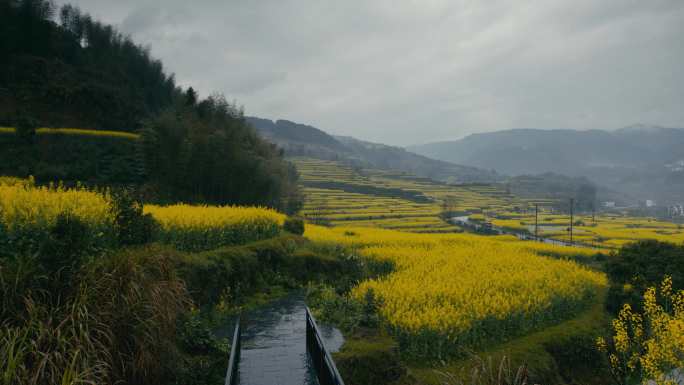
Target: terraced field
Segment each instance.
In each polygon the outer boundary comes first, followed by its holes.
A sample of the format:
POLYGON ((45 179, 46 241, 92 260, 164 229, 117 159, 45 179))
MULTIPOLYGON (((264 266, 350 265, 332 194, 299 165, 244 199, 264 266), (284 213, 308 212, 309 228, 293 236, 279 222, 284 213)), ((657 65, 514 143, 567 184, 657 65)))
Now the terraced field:
POLYGON ((322 224, 357 226, 371 226, 415 232, 447 232, 460 231, 457 227, 444 221, 439 215, 449 211, 452 215, 492 211, 516 210, 520 207, 527 207, 529 202, 518 199, 505 191, 502 186, 481 184, 463 185, 448 185, 403 173, 372 169, 356 169, 338 162, 304 158, 292 159, 300 173, 306 199, 302 214, 311 222, 322 224))
MULTIPOLYGON (((658 220, 654 218, 634 217, 612 214, 601 214, 594 217, 585 215, 575 216, 573 227, 573 241, 596 246, 614 248, 619 247, 626 243, 647 239, 653 239, 662 241, 679 243, 684 242, 684 225, 658 220)), ((565 215, 549 214, 540 214, 538 223, 540 236, 563 240, 569 240, 570 236, 568 230, 570 226, 569 217, 565 215)), ((520 231, 527 231, 533 234, 535 221, 534 215, 528 213, 514 215, 507 213, 504 219, 492 217, 491 221, 494 225, 520 231)))
MULTIPOLYGON (((504 185, 486 184, 449 185, 399 172, 371 169, 358 169, 337 162, 303 158, 293 158, 300 173, 305 195, 305 203, 302 213, 310 222, 338 226, 371 226, 413 232, 455 232, 461 229, 442 219, 444 212, 451 216, 469 216, 471 220, 491 222, 495 226, 513 231, 534 233, 534 204, 540 204, 539 236, 569 241, 569 215, 556 213, 549 208, 555 203, 553 199, 522 199, 507 192, 504 185)), ((676 242, 684 242, 684 226, 651 218, 639 218, 622 215, 601 213, 595 216, 578 215, 574 218, 573 241, 599 247, 614 248, 635 240, 648 239, 676 242)))
POLYGON ((326 189, 305 187, 304 191, 306 198, 302 214, 311 222, 323 224, 359 226, 374 226, 411 231, 455 231, 455 227, 440 219, 440 206, 434 202, 426 203, 417 203, 406 199, 376 196, 367 194, 356 193, 335 189, 326 189))

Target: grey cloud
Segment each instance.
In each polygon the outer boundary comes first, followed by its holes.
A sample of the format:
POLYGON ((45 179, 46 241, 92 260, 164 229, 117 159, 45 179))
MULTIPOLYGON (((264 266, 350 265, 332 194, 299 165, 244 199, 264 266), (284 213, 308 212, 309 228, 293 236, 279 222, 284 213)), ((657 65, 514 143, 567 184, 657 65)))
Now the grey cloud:
POLYGON ((684 3, 680 0, 558 0, 498 0, 348 1, 276 0, 134 1, 76 0, 82 9, 132 35, 137 42, 151 46, 153 55, 159 57, 183 85, 196 87, 204 96, 216 91, 244 105, 248 114, 272 118, 284 118, 315 125, 334 133, 394 144, 408 144, 460 137, 470 133, 515 127, 564 128, 614 128, 638 122, 684 127, 684 75, 680 68, 684 57, 684 3))

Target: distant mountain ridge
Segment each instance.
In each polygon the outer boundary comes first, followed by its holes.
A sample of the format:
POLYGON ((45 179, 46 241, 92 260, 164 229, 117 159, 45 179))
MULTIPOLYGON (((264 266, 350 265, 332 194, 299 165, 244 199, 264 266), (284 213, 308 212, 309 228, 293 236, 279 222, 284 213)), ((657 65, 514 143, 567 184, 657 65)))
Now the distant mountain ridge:
POLYGON ((503 177, 494 172, 473 167, 462 166, 445 161, 437 160, 410 152, 402 148, 359 140, 351 137, 333 136, 315 127, 286 120, 272 120, 255 117, 246 117, 247 122, 251 124, 263 137, 282 148, 287 156, 304 156, 322 159, 343 161, 357 166, 382 169, 398 170, 441 181, 466 183, 473 182, 488 182, 501 181, 503 177))
POLYGON ((597 130, 569 130, 515 129, 470 135, 460 140, 431 143, 423 145, 409 146, 408 150, 428 157, 470 166, 495 170, 508 175, 538 174, 550 172, 573 176, 585 176, 594 182, 629 194, 639 199, 653 199, 665 202, 684 202, 684 172, 672 171, 678 168, 670 166, 684 159, 684 129, 642 125, 635 125, 613 131, 597 130))
POLYGON ((290 146, 302 145, 316 146, 338 151, 346 151, 345 147, 330 135, 321 130, 314 127, 303 124, 299 124, 288 120, 278 120, 274 121, 255 117, 246 117, 247 121, 265 137, 290 146))

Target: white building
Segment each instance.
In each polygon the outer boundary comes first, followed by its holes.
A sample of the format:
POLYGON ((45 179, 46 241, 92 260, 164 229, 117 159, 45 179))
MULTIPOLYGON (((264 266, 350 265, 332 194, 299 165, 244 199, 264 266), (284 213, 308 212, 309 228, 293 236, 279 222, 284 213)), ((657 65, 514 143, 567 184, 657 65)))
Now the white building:
POLYGON ((666 165, 666 169, 667 168, 672 172, 680 172, 684 171, 684 160, 679 160, 677 161, 666 165))
POLYGON ((684 216, 684 205, 680 204, 676 204, 668 207, 668 212, 669 216, 674 217, 680 216, 684 216))

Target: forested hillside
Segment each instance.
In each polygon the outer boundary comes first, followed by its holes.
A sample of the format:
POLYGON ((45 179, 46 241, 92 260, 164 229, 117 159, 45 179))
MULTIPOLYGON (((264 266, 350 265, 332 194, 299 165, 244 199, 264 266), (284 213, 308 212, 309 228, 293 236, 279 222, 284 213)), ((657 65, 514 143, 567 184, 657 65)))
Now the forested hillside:
POLYGON ((149 51, 115 29, 68 5, 56 9, 53 2, 42 0, 0 0, 0 93, 0 127, 7 126, 0 131, 0 174, 24 177, 34 175, 38 183, 57 182, 105 185, 135 184, 148 200, 166 203, 176 201, 228 204, 257 204, 289 211, 296 210, 300 200, 296 185, 296 172, 275 146, 261 139, 245 121, 241 107, 227 103, 222 94, 200 99, 196 91, 177 86, 173 75, 166 72, 161 62, 150 55, 149 51), (40 127, 79 128, 97 131, 36 130, 40 127), (135 133, 129 136, 105 133, 100 130, 135 133))
POLYGON ((357 167, 374 168, 406 172, 440 181, 456 183, 489 182, 502 181, 503 177, 495 172, 433 159, 407 151, 403 148, 368 142, 349 137, 333 136, 318 128, 285 120, 272 120, 253 117, 247 117, 247 121, 253 126, 268 140, 276 144, 284 150, 286 155, 294 157, 310 157, 325 160, 340 160, 357 167))
POLYGON ((165 73, 162 63, 150 56, 149 50, 138 45, 111 26, 102 23, 68 5, 58 10, 52 2, 37 0, 1 0, 0 5, 0 53, 3 58, 0 62, 0 123, 13 124, 20 115, 28 115, 42 124, 67 127, 81 127, 130 131, 140 127, 142 120, 169 106, 180 93, 173 76, 165 73))

